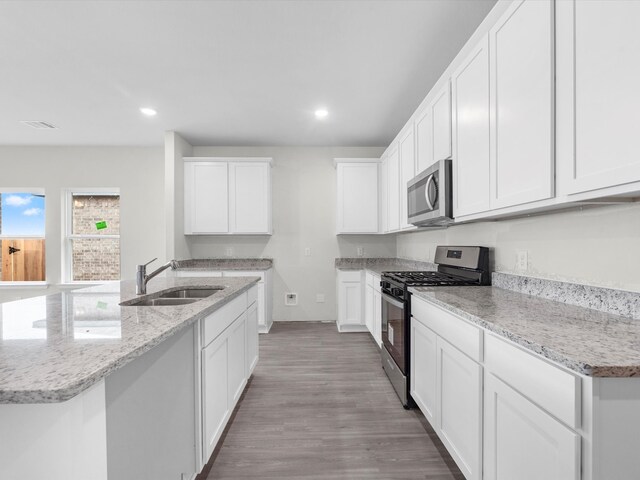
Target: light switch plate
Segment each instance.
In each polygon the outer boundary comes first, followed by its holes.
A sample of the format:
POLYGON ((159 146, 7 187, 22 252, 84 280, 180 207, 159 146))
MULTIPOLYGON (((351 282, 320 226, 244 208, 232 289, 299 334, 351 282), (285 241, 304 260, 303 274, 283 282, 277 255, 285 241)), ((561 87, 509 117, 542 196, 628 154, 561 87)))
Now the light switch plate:
POLYGON ((528 270, 528 251, 524 250, 522 251, 517 251, 516 254, 516 270, 521 271, 523 272, 528 270))

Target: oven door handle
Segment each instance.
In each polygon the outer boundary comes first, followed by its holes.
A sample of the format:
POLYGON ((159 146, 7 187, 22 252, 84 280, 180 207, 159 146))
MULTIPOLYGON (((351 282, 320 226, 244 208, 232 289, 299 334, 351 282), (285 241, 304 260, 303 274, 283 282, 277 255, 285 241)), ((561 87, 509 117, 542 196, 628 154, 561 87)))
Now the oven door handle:
POLYGON ((385 293, 381 293, 384 300, 397 307, 398 308, 403 309, 405 308, 404 303, 400 302, 389 295, 385 293))

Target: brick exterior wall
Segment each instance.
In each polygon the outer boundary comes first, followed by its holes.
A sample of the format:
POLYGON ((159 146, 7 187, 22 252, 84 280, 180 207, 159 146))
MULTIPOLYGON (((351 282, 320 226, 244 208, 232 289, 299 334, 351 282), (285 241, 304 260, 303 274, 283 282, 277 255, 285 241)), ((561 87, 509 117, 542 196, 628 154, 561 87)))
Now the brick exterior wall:
MULTIPOLYGON (((103 238, 105 239, 72 239, 73 281, 120 280, 120 244, 119 239, 103 238)), ((102 196, 74 195, 72 209, 72 234, 110 235, 119 234, 120 223, 119 212, 119 196, 102 196), (96 227, 96 222, 106 221, 108 227, 99 231, 96 227)))

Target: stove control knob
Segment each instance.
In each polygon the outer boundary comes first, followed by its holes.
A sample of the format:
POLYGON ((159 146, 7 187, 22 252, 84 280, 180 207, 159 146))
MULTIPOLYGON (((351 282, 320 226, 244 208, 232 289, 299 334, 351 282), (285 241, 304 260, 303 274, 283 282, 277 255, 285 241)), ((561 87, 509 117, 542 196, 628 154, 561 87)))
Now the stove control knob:
POLYGON ((380 285, 383 289, 384 288, 388 289, 390 287, 390 283, 385 281, 380 281, 380 285))
POLYGON ((402 297, 404 294, 403 290, 399 288, 392 288, 391 293, 392 291, 392 295, 398 297, 402 297))

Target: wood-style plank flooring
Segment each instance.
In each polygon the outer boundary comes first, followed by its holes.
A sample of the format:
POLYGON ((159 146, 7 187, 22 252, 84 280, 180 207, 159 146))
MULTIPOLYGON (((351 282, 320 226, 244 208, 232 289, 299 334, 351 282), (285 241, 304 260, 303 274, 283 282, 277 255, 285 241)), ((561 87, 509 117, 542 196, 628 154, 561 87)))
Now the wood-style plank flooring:
POLYGON ((419 410, 404 410, 381 367, 378 349, 370 335, 365 333, 338 333, 335 324, 315 322, 276 322, 268 335, 260 335, 260 358, 259 363, 213 460, 207 479, 354 479, 399 480, 420 479, 439 480, 464 479, 419 410))

